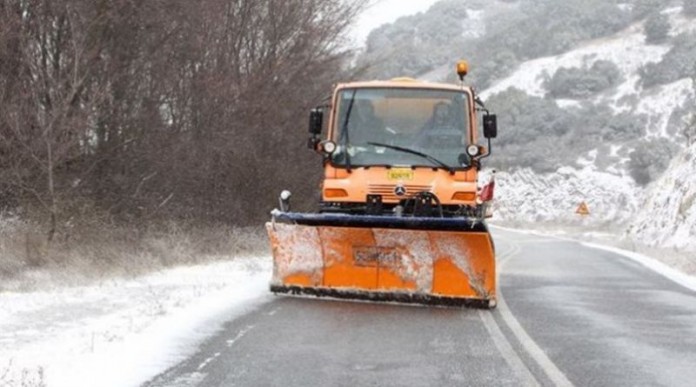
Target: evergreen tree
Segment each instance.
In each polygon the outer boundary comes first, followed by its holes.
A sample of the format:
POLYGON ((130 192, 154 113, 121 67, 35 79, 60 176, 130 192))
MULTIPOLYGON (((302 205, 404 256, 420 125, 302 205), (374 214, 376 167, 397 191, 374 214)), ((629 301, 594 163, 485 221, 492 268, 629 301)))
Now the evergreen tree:
POLYGON ((646 43, 651 44, 659 44, 664 42, 668 36, 671 27, 667 16, 661 13, 657 12, 650 15, 646 21, 645 25, 646 43))
POLYGON ((696 16, 696 0, 683 0, 682 10, 685 15, 690 16, 696 16))

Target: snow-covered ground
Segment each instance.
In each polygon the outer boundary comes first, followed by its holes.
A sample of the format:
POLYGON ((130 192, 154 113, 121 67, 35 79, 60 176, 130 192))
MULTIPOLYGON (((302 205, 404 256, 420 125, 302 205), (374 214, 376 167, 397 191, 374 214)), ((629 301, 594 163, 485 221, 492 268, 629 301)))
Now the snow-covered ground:
POLYGON ((271 257, 250 257, 198 266, 171 269, 137 279, 112 279, 97 285, 81 287, 47 289, 28 293, 0 293, 0 387, 21 386, 77 387, 82 386, 136 386, 165 370, 192 353, 200 342, 221 328, 222 323, 272 298, 267 291, 271 273, 271 257))
POLYGON ((639 200, 635 193, 637 189, 634 182, 630 177, 597 171, 592 164, 582 169, 576 169, 568 167, 561 167, 555 173, 545 174, 538 174, 529 169, 518 170, 512 173, 499 172, 496 176, 496 201, 494 205, 495 219, 500 221, 529 223, 542 222, 555 222, 565 224, 578 224, 619 223, 626 222, 637 211, 639 200), (583 201, 589 207, 590 216, 582 217, 575 212, 583 201))
MULTIPOLYGON (((251 257, 197 266, 175 268, 139 278, 127 280, 115 278, 98 285, 80 287, 56 288, 26 293, 0 293, 0 387, 21 386, 137 386, 195 353, 199 344, 219 330, 225 321, 248 312, 274 298, 267 291, 271 272, 271 257, 251 257)), ((654 260, 638 254, 606 247, 602 243, 591 247, 607 249, 627 256, 685 286, 696 289, 696 277, 679 273, 654 260)), ((581 240, 608 238, 613 236, 587 232, 581 240)), ((556 236, 573 237, 559 229, 551 233, 556 236)))

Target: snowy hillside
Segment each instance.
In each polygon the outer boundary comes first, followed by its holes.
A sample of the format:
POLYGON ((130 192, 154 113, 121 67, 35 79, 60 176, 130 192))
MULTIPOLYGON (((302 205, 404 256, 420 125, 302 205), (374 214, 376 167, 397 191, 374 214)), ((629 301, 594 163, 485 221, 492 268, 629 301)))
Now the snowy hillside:
POLYGON ((635 195, 636 189, 635 184, 631 178, 597 171, 590 167, 580 170, 562 166, 556 173, 540 175, 528 169, 521 170, 511 173, 501 172, 496 175, 497 185, 494 221, 531 223, 540 222, 554 222, 571 225, 606 223, 626 223, 638 207, 639 201, 635 195), (576 214, 576 210, 582 202, 587 204, 591 214, 587 218, 576 214))
MULTIPOLYGON (((599 105, 611 106, 616 112, 628 111, 637 114, 647 114, 646 136, 651 137, 671 137, 676 134, 674 130, 669 130, 668 126, 672 113, 683 105, 693 94, 690 79, 682 79, 672 83, 644 91, 640 86, 639 70, 647 64, 659 62, 670 49, 669 45, 651 45, 646 43, 643 23, 638 23, 615 35, 591 41, 576 49, 560 55, 536 59, 524 63, 510 76, 497 82, 491 87, 482 92, 483 99, 512 87, 518 88, 533 96, 544 97, 547 91, 543 80, 554 75, 560 68, 587 67, 600 60, 608 60, 617 65, 621 72, 624 81, 619 85, 583 101, 599 105)), ((696 20, 686 18, 678 12, 680 8, 667 10, 672 27, 672 34, 696 30, 696 20)), ((558 99, 557 103, 561 106, 578 106, 583 100, 558 99)))
POLYGON ((627 1, 616 7, 612 4, 593 4, 577 1, 553 3, 448 0, 437 3, 427 12, 372 31, 365 58, 379 57, 371 75, 397 76, 410 75, 427 81, 446 82, 455 80, 452 73, 453 54, 471 61, 470 83, 486 87, 480 93, 499 117, 500 135, 494 144, 494 154, 487 165, 499 169, 494 221, 503 224, 547 223, 545 226, 564 225, 582 229, 602 227, 619 235, 634 237, 650 245, 696 249, 695 242, 685 243, 686 234, 693 237, 695 218, 683 208, 692 200, 685 187, 694 185, 694 180, 686 181, 696 170, 680 158, 665 172, 671 158, 685 148, 689 114, 696 100, 696 85, 688 74, 696 56, 696 47, 692 42, 696 27, 695 15, 681 7, 681 2, 657 1, 649 4, 637 1, 627 1), (590 215, 583 217, 574 212, 582 201, 589 205, 590 215), (659 39, 654 37, 655 19, 662 25, 659 39), (447 43, 432 38, 447 34, 447 43), (536 9, 520 8, 535 3, 536 9), (665 196, 664 190, 676 191, 665 196), (569 24, 559 30, 559 23, 569 24), (545 45, 537 43, 547 37, 545 45), (652 224, 651 219, 663 219, 652 224), (452 23, 458 17, 461 23, 452 23))
MULTIPOLYGON (((602 165, 596 161, 597 149, 578 162, 578 167, 558 166, 556 173, 540 174, 527 169, 498 173, 499 188, 496 220, 504 222, 552 222, 560 224, 594 226, 602 224, 614 224, 620 230, 631 224, 629 235, 639 242, 650 245, 696 250, 696 173, 696 148, 692 148, 675 159, 659 181, 652 183, 647 190, 637 185, 628 173, 626 160, 602 165), (575 214, 575 209, 584 200, 589 206, 592 215, 583 218, 575 214)), ((514 86, 533 96, 545 97, 547 92, 544 82, 562 67, 588 67, 598 60, 609 60, 620 69, 623 83, 584 100, 557 99, 558 106, 569 108, 588 103, 609 106, 616 112, 626 112, 644 117, 645 128, 644 139, 665 138, 680 148, 686 141, 682 134, 684 123, 672 117, 675 111, 686 106, 695 97, 691 79, 685 78, 665 85, 644 89, 640 85, 639 70, 648 63, 658 63, 670 49, 670 45, 646 45, 643 23, 638 23, 615 35, 591 41, 574 50, 555 56, 536 59, 524 63, 510 76, 500 80, 483 92, 485 98, 514 86)), ((696 29, 696 20, 684 18, 677 7, 662 12, 670 17, 671 35, 696 29)), ((627 154, 633 150, 631 142, 610 144, 611 153, 627 154)))
POLYGON ((665 46, 646 45, 642 24, 637 24, 614 36, 591 41, 574 50, 560 55, 536 59, 525 62, 510 76, 497 82, 493 86, 482 93, 484 98, 511 87, 519 88, 531 95, 543 97, 547 90, 543 87, 544 74, 551 76, 561 67, 578 67, 589 64, 598 60, 609 60, 617 64, 623 73, 629 76, 624 83, 613 94, 619 97, 636 91, 634 86, 637 81, 637 70, 647 63, 659 61, 670 48, 665 46))
POLYGON ((628 232, 630 236, 646 245, 671 247, 696 251, 696 143, 676 157, 667 172, 657 181, 650 186, 647 191, 646 200, 636 218, 632 223, 628 232))

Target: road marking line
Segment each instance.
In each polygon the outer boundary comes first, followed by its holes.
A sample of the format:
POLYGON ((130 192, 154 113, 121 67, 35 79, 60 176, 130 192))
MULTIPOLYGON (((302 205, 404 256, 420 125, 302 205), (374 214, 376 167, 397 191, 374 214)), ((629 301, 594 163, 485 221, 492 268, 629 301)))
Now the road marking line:
POLYGON ((606 251, 636 262, 679 285, 692 291, 696 292, 696 276, 687 274, 672 267, 654 258, 638 253, 611 246, 605 246, 600 244, 580 241, 575 241, 586 247, 606 251))
MULTIPOLYGON (((256 326, 251 325, 246 327, 239 331, 237 335, 232 339, 226 341, 227 347, 230 347, 247 333, 256 326)), ((217 352, 212 356, 203 361, 197 368, 197 371, 201 371, 204 368, 211 362, 216 359, 221 355, 221 352, 217 352)))
POLYGON ((515 243, 523 244, 532 243, 558 243, 567 242, 563 240, 558 240, 546 238, 547 239, 529 239, 516 241, 515 243))
MULTIPOLYGON (((521 251, 521 247, 517 244, 511 244, 511 246, 508 250, 503 253, 500 254, 498 258, 499 262, 498 266, 500 267, 511 258, 517 254, 521 251)), ((499 275, 500 270, 498 270, 497 278, 499 275)), ((498 280, 499 278, 495 279, 498 280)))
MULTIPOLYGON (((503 298, 502 292, 498 289, 498 295, 497 299, 498 303, 497 310, 502 317, 504 322, 516 337, 527 352, 541 368, 549 379, 553 383, 557 386, 571 387, 573 385, 567 378, 563 372, 556 366, 539 346, 534 341, 524 329, 515 317, 503 298)), ((517 248, 502 258, 498 266, 497 277, 499 278, 504 265, 517 255, 522 250, 517 243, 511 243, 517 248)))
MULTIPOLYGON (((541 386, 524 362, 519 356, 511 344, 490 312, 479 310, 478 314, 496 347, 521 384, 525 386, 541 386)), ((515 244, 511 244, 509 248, 498 256, 500 261, 505 261, 516 254, 521 250, 519 246, 515 244)))
POLYGON ((198 366, 197 371, 199 371, 203 369, 205 367, 212 361, 218 357, 219 357, 221 353, 219 352, 217 352, 217 353, 207 359, 202 363, 198 366))
POLYGON ((227 346, 230 347, 237 341, 243 337, 243 336, 256 326, 250 325, 239 331, 237 335, 232 339, 226 341, 227 346))
POLYGON ((523 386, 540 386, 539 383, 524 363, 505 336, 489 311, 478 310, 478 314, 499 352, 518 379, 523 386))
POLYGON ((499 292, 498 303, 498 310, 507 326, 513 333, 528 353, 542 369, 548 378, 557 386, 573 386, 562 371, 555 365, 545 353, 533 340, 527 333, 512 313, 499 292))

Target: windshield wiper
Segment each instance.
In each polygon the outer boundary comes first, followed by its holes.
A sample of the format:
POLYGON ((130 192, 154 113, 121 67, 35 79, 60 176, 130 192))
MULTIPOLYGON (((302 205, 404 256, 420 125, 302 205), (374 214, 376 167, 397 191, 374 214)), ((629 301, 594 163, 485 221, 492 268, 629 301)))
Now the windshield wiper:
POLYGON ((346 116, 344 122, 342 126, 341 138, 341 142, 344 147, 346 166, 348 172, 352 170, 350 155, 348 151, 349 138, 348 131, 348 126, 351 113, 354 105, 357 89, 354 89, 350 99, 349 104, 347 108, 346 116))
POLYGON ((450 166, 443 162, 430 155, 414 150, 407 148, 381 143, 369 142, 366 144, 376 146, 383 147, 403 152, 419 156, 424 158, 428 160, 442 168, 448 171, 449 173, 454 174, 454 169, 450 166))

